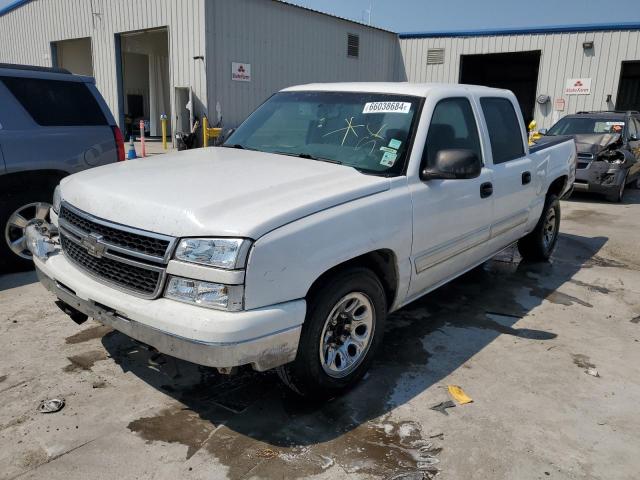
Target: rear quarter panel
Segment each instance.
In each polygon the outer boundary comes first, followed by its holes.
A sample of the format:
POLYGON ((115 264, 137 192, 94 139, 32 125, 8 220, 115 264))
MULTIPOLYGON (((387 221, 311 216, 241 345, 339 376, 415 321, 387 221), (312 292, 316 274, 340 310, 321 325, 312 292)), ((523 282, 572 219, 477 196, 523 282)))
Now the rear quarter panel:
MULTIPOLYGON (((5 173, 40 170, 56 170, 71 174, 92 167, 117 161, 117 152, 111 125, 89 126, 70 126, 52 127, 38 125, 19 102, 9 91, 4 84, 0 81, 0 101, 2 105, 0 112, 0 145, 4 154, 5 173)), ((87 84, 105 114, 108 123, 113 124, 113 117, 93 84, 87 84)))

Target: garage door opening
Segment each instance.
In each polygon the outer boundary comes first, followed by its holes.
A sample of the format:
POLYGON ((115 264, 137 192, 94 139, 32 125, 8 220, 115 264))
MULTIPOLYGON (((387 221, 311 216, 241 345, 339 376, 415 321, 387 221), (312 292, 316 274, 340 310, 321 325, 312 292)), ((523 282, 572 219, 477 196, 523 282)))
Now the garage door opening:
POLYGON ((132 134, 136 136, 140 135, 140 120, 145 120, 146 136, 160 137, 162 133, 161 128, 161 115, 167 115, 167 133, 171 139, 171 117, 168 32, 166 28, 157 29, 123 33, 118 35, 116 47, 120 65, 119 79, 121 118, 127 138, 132 134))
POLYGON ((616 110, 633 110, 640 111, 640 61, 631 61, 627 62, 622 62, 620 81, 616 104, 616 110))
POLYGON ((67 69, 72 73, 80 75, 93 76, 92 49, 91 38, 80 38, 78 39, 64 40, 51 43, 52 65, 54 67, 67 69))
POLYGON ((535 106, 541 51, 529 51, 527 52, 469 55, 461 55, 461 66, 460 83, 480 85, 511 90, 517 98, 527 125, 533 119, 535 106))

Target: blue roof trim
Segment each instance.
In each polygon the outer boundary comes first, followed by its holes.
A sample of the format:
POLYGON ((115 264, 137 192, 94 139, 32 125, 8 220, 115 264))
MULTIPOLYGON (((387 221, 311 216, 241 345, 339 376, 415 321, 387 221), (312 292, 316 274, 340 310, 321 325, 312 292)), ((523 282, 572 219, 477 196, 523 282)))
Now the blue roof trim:
POLYGON ((1 9, 0 10, 0 16, 4 15, 15 9, 17 9, 32 0, 14 0, 13 2, 8 4, 8 5, 1 9))
POLYGON ((421 38, 439 38, 446 37, 479 36, 511 35, 524 34, 566 33, 571 32, 585 32, 606 31, 629 30, 640 30, 640 23, 636 22, 623 22, 614 24, 590 24, 568 25, 540 27, 513 28, 509 29, 481 30, 457 31, 425 32, 414 32, 400 33, 398 37, 402 39, 421 38))

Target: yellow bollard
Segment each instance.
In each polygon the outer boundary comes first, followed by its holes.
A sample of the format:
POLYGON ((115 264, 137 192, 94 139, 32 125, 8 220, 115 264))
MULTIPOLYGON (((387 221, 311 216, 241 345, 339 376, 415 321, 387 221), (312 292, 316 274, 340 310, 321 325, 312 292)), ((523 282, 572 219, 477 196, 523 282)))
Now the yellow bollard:
POLYGON ((222 128, 216 127, 208 128, 208 121, 207 117, 203 117, 202 123, 203 135, 203 147, 208 147, 209 139, 212 138, 216 138, 220 136, 222 132, 222 128))
POLYGON ((162 143, 164 151, 165 150, 167 150, 167 116, 164 114, 162 114, 161 117, 162 138, 162 143))

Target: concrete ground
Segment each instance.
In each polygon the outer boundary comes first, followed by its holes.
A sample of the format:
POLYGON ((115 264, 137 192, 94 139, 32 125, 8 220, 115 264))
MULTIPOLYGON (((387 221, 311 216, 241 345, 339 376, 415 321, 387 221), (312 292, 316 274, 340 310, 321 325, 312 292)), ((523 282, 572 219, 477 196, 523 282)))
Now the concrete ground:
POLYGON ((582 197, 563 202, 562 236, 552 263, 539 265, 521 264, 512 250, 389 317, 384 346, 368 376, 350 394, 328 401, 302 402, 287 394, 273 373, 244 372, 232 378, 143 349, 118 332, 110 331, 91 321, 78 327, 54 306, 52 297, 27 273, 0 277, 0 478, 93 479, 343 478, 446 479, 638 479, 640 459, 640 191, 629 191, 624 204, 609 204, 598 198, 582 197), (460 385, 474 402, 446 409, 446 414, 429 408, 449 399, 446 385, 460 385), (37 413, 40 400, 63 396, 67 405, 58 413, 37 413))

